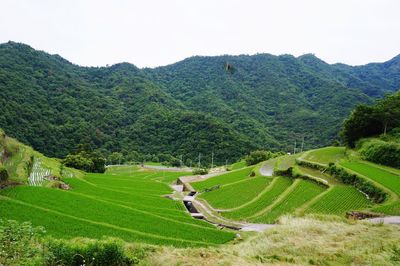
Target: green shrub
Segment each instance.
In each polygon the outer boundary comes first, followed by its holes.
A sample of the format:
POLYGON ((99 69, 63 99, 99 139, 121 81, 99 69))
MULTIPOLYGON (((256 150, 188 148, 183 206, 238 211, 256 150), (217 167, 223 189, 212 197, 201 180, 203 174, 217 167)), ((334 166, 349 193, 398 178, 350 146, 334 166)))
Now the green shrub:
POLYGON ((40 244, 40 238, 44 233, 44 229, 40 227, 32 227, 30 223, 27 222, 23 223, 19 223, 16 221, 6 221, 0 220, 0 265, 43 265, 46 254, 44 254, 40 244))
POLYGON ((193 169, 192 174, 195 175, 203 175, 208 174, 208 170, 204 168, 195 168, 197 169, 193 169))
POLYGON ((46 244, 46 248, 52 255, 51 259, 47 263, 51 265, 59 264, 62 265, 102 265, 106 266, 119 265, 132 265, 134 261, 126 256, 123 246, 124 243, 111 239, 92 241, 78 241, 80 240, 72 241, 59 240, 51 239, 46 244))
POLYGON ((362 142, 361 147, 359 151, 363 158, 363 159, 380 164, 391 166, 396 168, 400 168, 400 145, 396 143, 392 142, 388 142, 376 139, 373 139, 362 142))
POLYGON ((9 177, 8 171, 7 170, 4 166, 0 166, 0 181, 7 181, 9 177))
POLYGON ((254 165, 260 162, 265 161, 273 157, 273 153, 269 152, 271 151, 258 150, 252 152, 248 155, 245 157, 245 161, 248 166, 253 165, 254 165))

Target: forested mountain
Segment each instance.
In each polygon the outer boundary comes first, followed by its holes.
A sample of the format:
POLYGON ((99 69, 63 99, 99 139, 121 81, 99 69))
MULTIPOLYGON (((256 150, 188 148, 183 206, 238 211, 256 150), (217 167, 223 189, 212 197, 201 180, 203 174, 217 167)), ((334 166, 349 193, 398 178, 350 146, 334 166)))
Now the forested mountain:
POLYGON ((207 161, 214 150, 216 162, 231 161, 254 149, 276 149, 291 150, 296 139, 299 143, 304 136, 306 148, 329 144, 337 135, 343 120, 358 103, 372 103, 373 97, 379 97, 386 92, 400 88, 399 56, 385 63, 354 67, 343 65, 330 65, 309 54, 296 58, 290 55, 276 56, 265 54, 245 56, 192 57, 172 65, 151 69, 140 69, 128 63, 117 64, 110 67, 79 67, 56 55, 50 55, 23 44, 10 42, 0 45, 0 125, 6 132, 49 156, 63 157, 79 144, 88 144, 106 155, 113 151, 120 151, 134 159, 141 154, 170 154, 194 160, 200 152, 207 161))

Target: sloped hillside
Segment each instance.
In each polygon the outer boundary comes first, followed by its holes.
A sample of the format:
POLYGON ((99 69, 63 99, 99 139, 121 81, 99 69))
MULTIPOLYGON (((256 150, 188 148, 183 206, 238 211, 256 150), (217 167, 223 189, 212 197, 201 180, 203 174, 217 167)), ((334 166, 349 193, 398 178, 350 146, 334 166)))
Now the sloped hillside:
MULTIPOLYGON (((250 150, 259 149, 293 150, 293 143, 304 138, 306 149, 328 145, 336 138, 343 120, 358 103, 372 103, 372 97, 379 97, 384 93, 400 87, 398 69, 399 57, 384 63, 355 67, 343 65, 330 65, 312 55, 305 55, 297 58, 289 55, 275 56, 266 54, 233 56, 193 57, 171 65, 152 69, 140 69, 128 63, 117 64, 109 67, 79 67, 58 56, 35 50, 27 45, 9 42, 0 46, 0 126, 15 137, 49 156, 63 157, 74 149, 77 144, 88 144, 106 156, 111 152, 118 151, 131 158, 139 155, 164 153, 185 158, 194 161, 199 153, 208 155, 214 150, 214 162, 224 164, 227 158, 231 163, 250 150)), ((210 156, 203 156, 205 164, 210 162, 210 156)))
POLYGON ((58 179, 64 177, 75 177, 81 175, 80 171, 62 166, 59 159, 49 158, 14 139, 7 136, 1 128, 0 131, 0 166, 6 170, 8 176, 7 180, 0 181, 0 185, 5 186, 19 184, 24 184, 34 186, 40 186, 50 184, 53 179, 58 179))

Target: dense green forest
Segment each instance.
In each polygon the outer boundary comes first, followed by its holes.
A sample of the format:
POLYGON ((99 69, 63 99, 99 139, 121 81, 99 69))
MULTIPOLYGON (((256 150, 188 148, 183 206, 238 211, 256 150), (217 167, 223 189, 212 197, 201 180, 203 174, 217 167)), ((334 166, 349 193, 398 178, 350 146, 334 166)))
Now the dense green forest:
POLYGON ((78 144, 86 144, 105 157, 114 152, 120 152, 127 158, 141 161, 143 157, 155 159, 161 154, 179 157, 183 154, 184 162, 195 161, 200 152, 204 163, 210 161, 212 151, 216 163, 232 162, 252 150, 262 149, 291 151, 295 141, 305 140, 305 149, 329 144, 336 138, 343 120, 358 103, 371 104, 374 98, 400 88, 400 57, 395 58, 385 63, 353 67, 339 64, 331 66, 312 55, 305 55, 297 58, 289 55, 275 56, 264 54, 249 56, 192 57, 172 65, 151 69, 140 69, 128 63, 117 64, 109 67, 79 67, 58 56, 35 50, 27 45, 11 42, 0 44, 0 125, 9 135, 17 138, 49 156, 64 157, 75 150, 78 144), (227 72, 226 63, 233 67, 227 72))
POLYGON ((345 121, 341 134, 346 144, 351 147, 357 147, 362 157, 367 160, 377 163, 400 168, 400 91, 391 95, 387 95, 382 99, 378 100, 375 104, 371 106, 361 105, 357 106, 351 114, 345 121))

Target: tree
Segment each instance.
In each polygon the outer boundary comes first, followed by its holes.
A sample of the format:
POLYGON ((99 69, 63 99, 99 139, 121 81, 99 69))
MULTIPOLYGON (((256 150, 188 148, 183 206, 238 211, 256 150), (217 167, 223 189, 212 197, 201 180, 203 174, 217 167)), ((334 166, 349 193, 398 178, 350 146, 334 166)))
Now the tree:
POLYGON ((114 152, 109 156, 108 161, 112 164, 119 164, 123 162, 123 157, 122 153, 118 152, 114 152))
POLYGON ((87 158, 81 153, 77 154, 71 154, 67 155, 65 159, 63 161, 64 165, 89 172, 94 168, 94 164, 92 160, 88 158, 87 158))
POLYGON ((372 106, 361 105, 357 106, 348 119, 345 120, 341 134, 344 141, 349 147, 354 147, 357 140, 363 138, 380 134, 386 135, 387 132, 393 128, 400 126, 400 92, 390 95, 389 95, 382 99, 372 106))
POLYGON ((273 157, 273 153, 269 152, 271 151, 258 150, 252 152, 248 155, 245 157, 245 161, 248 166, 256 164, 260 162, 265 161, 273 157))

